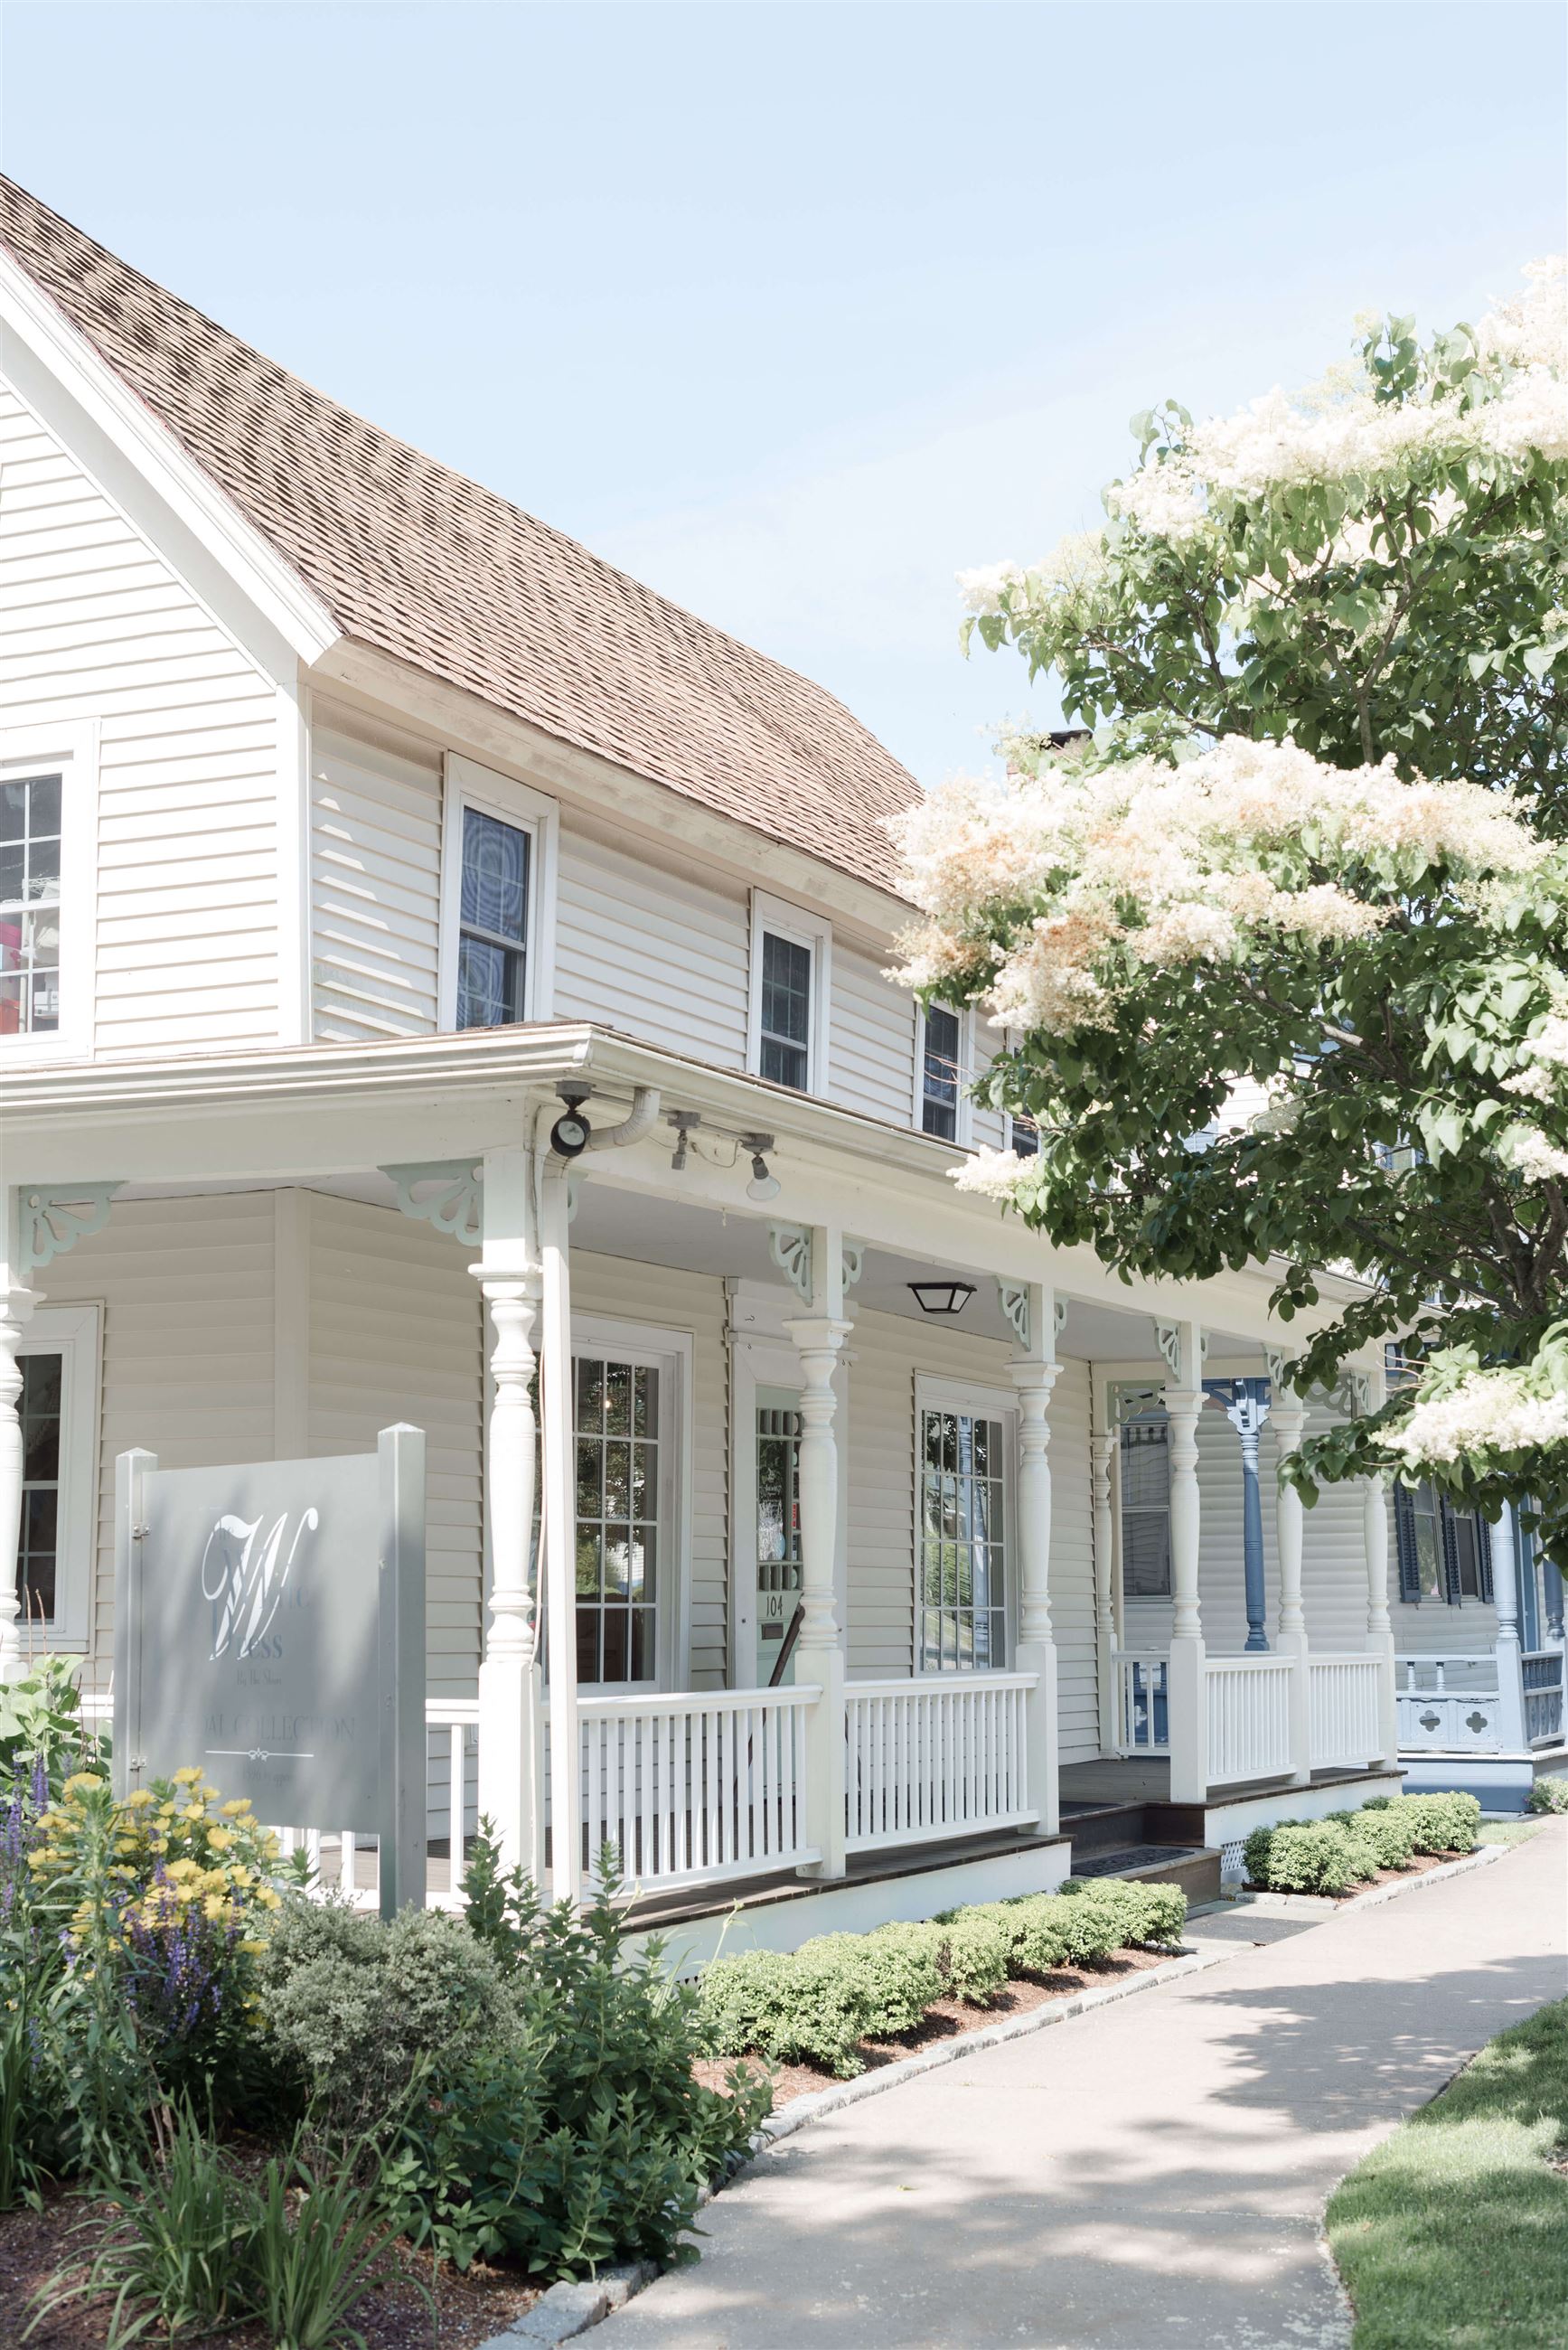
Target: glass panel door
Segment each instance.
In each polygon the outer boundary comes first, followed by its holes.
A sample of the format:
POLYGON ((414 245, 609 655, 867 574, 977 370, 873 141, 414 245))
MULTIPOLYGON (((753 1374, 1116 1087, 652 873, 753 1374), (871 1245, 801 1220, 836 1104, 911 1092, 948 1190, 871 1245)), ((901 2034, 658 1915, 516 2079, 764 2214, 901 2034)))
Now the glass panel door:
POLYGON ((792 1653, 780 1669, 780 1658, 785 1653, 801 1589, 798 1473, 801 1423, 796 1397, 786 1390, 760 1389, 756 1409, 756 1483, 757 1686, 782 1685, 792 1685, 795 1677, 792 1653))
POLYGON ((921 1597, 919 1647, 919 1670, 1002 1669, 1005 1663, 1006 1523, 1005 1519, 1005 1431, 1002 1419, 959 1410, 924 1409, 921 1415, 921 1597))

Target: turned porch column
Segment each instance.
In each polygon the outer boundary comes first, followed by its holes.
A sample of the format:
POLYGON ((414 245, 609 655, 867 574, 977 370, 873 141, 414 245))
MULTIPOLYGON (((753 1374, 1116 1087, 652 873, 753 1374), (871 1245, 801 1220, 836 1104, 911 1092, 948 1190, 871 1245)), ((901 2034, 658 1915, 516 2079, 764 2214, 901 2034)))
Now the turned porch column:
POLYGON ((542 1579, 548 1631, 549 1685, 548 1730, 551 1838, 551 1887, 554 1898, 578 1901, 583 1887, 581 1760, 576 1669, 575 1435, 566 1165, 546 1157, 541 1163, 539 1210, 542 1295, 539 1388, 543 1439, 542 1579))
POLYGON ((1096 1668, 1099 1742, 1102 1753, 1109 1755, 1120 1750, 1123 1734, 1117 1649, 1115 1524, 1112 1496, 1112 1476, 1118 1459, 1118 1438, 1115 1430, 1091 1435, 1092 1529, 1096 1599, 1096 1668))
POLYGON ((1527 1751, 1519 1607, 1519 1586, 1516 1520, 1508 1511, 1490 1529, 1490 1547, 1496 1627, 1495 1652, 1498 1670, 1500 1741, 1504 1752, 1527 1751))
MULTIPOLYGON (((1376 1473, 1363 1480, 1364 1545, 1367 1576, 1367 1648, 1379 1661, 1378 1712, 1379 1761, 1392 1767, 1397 1755, 1397 1719, 1394 1636, 1388 1601, 1388 1534, 1386 1487, 1383 1478, 1376 1473)), ((1379 1410, 1386 1398, 1386 1379, 1382 1367, 1348 1374, 1354 1384, 1352 1400, 1368 1411, 1379 1410)))
POLYGON ((846 1660, 836 1598, 839 1464, 836 1426, 835 1369, 851 1323, 844 1315, 843 1235, 836 1227, 813 1227, 806 1235, 805 1263, 796 1263, 797 1286, 813 1309, 784 1326, 797 1351, 802 1378, 798 1463, 801 1566, 801 1627, 794 1651, 797 1684, 818 1686, 822 1693, 805 1726, 805 1839, 820 1855, 805 1873, 822 1878, 842 1877, 846 1871, 846 1660))
POLYGON ((1286 1382, 1285 1366, 1280 1355, 1270 1355, 1271 1419, 1276 1440, 1279 1466, 1276 1527, 1280 1574, 1280 1598, 1276 1648, 1293 1659, 1289 1693, 1289 1741, 1292 1783, 1303 1786, 1311 1780, 1310 1654, 1303 1596, 1303 1506, 1300 1493, 1283 1476, 1284 1464, 1299 1449, 1306 1418, 1303 1400, 1286 1382))
POLYGON ((1023 1350, 1009 1365, 1020 1408, 1018 1494, 1019 1631, 1014 1660, 1017 1671, 1033 1673, 1037 1679, 1026 1704, 1026 1764, 1031 1800, 1038 1805, 1037 1833, 1056 1835, 1060 1815, 1056 1649, 1050 1610, 1049 1582, 1052 1496, 1047 1408, 1059 1368, 1055 1357, 1054 1297, 1050 1290, 1030 1283, 1012 1319, 1023 1350))
POLYGON ((544 1883, 543 1706, 535 1600, 530 1586, 535 1497, 538 1430, 532 1388, 537 1364, 533 1343, 542 1299, 532 1153, 522 1148, 488 1151, 483 1161, 482 1259, 472 1269, 485 1300, 493 1340, 490 1357, 493 1390, 489 1411, 484 1471, 491 1580, 484 1655, 479 1669, 478 1811, 495 1824, 505 1866, 522 1866, 541 1887, 544 1883))
POLYGON ((1174 1803, 1204 1804, 1208 1794, 1208 1699, 1205 1648, 1201 1627, 1199 1590, 1200 1518, 1196 1429, 1205 1398, 1201 1383, 1201 1333, 1196 1321, 1158 1326, 1159 1347, 1172 1379, 1161 1393, 1168 1418, 1170 1477, 1169 1509, 1173 1614, 1168 1675, 1170 1800, 1174 1803))

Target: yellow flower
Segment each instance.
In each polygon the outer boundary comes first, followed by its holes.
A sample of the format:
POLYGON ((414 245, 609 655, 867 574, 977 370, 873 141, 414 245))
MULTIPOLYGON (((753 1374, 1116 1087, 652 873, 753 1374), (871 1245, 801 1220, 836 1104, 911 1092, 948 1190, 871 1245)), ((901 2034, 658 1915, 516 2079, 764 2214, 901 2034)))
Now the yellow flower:
POLYGON ((176 1860, 167 1865, 167 1874, 170 1878, 177 1881, 194 1877, 200 1873, 197 1862, 187 1856, 176 1860))
POLYGON ((233 1799, 223 1804, 221 1810, 225 1816, 236 1818, 252 1809, 252 1799, 233 1799))
POLYGON ((207 1840, 210 1847, 213 1850, 221 1852, 227 1849, 234 1841, 233 1833, 221 1827, 213 1826, 209 1829, 207 1840))
POLYGON ((269 1909, 276 1909, 282 1906, 281 1896, 270 1887, 262 1887, 259 1893, 258 1898, 264 1907, 269 1909))
POLYGON ((106 1783, 101 1777, 92 1773, 79 1773, 74 1774, 64 1783, 63 1794, 67 1799, 86 1791, 100 1792, 106 1783))
POLYGON ((145 1788, 139 1788, 131 1793, 126 1799, 126 1809, 138 1809, 152 1804, 155 1799, 151 1791, 145 1788))
POLYGON ((202 1772, 197 1766, 182 1766, 171 1774, 172 1783, 176 1785, 191 1785, 202 1779, 202 1772))
MULTIPOLYGON (((265 1943, 259 1939, 247 1938, 241 1940, 237 1946, 240 1950, 250 1955, 257 1955, 265 1950, 265 1943)), ((258 2003, 253 2001, 247 2002, 247 2006, 254 2006, 258 2003)))

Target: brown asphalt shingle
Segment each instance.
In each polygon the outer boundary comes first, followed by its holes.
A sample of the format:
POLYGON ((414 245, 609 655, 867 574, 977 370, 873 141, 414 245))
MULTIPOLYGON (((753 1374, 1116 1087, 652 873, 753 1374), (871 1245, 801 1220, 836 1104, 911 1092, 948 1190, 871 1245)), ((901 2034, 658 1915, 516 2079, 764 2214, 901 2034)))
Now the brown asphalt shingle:
POLYGON ((872 884, 895 887, 897 861, 881 820, 918 796, 914 780, 865 727, 825 690, 662 598, 566 536, 333 402, 105 250, 14 182, 0 176, 0 243, 327 608, 344 633, 872 884))

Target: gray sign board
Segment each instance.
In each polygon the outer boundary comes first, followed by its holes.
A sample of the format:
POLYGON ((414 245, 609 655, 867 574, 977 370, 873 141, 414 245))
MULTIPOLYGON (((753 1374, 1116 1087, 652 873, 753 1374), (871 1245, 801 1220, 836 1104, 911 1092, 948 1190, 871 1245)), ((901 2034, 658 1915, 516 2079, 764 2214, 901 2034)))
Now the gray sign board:
POLYGON ((383 1430, 375 1454, 166 1471, 145 1451, 120 1455, 119 1469, 114 1748, 115 1782, 121 1794, 185 1765, 198 1766, 226 1797, 248 1796, 262 1821, 292 1828, 346 1829, 379 1837, 382 1910, 425 1898, 424 1438, 418 1429, 383 1430))

